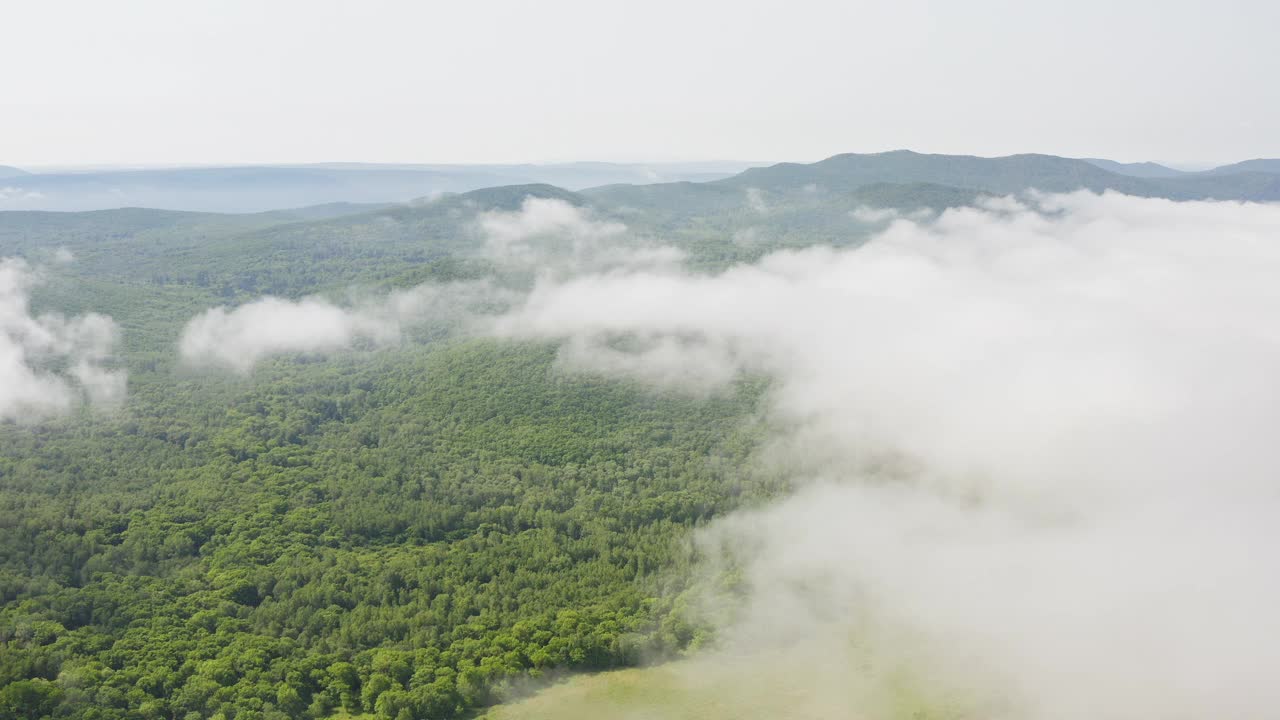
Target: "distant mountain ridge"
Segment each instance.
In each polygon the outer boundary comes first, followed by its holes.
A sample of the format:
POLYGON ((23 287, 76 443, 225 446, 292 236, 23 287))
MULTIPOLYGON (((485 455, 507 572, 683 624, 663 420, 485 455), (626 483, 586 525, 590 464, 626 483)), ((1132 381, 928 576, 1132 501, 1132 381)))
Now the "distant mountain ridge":
POLYGON ((1093 158, 1084 158, 1083 160, 1110 172, 1137 177, 1156 178, 1179 177, 1190 173, 1153 162, 1145 162, 1123 163, 1107 159, 1093 158))
POLYGON ((1033 189, 1049 192, 1112 190, 1135 195, 1179 200, 1204 199, 1280 201, 1280 159, 1253 159, 1201 172, 1185 172, 1152 162, 1122 163, 1104 159, 1075 159, 1043 154, 1023 154, 1000 157, 928 154, 900 150, 871 154, 842 153, 814 163, 780 163, 767 166, 728 162, 638 164, 587 162, 540 165, 481 165, 328 163, 298 165, 105 170, 40 174, 0 165, 0 210, 80 211, 134 207, 220 213, 251 213, 334 204, 389 204, 492 188, 543 185, 584 193, 599 201, 658 211, 672 217, 737 208, 744 190, 779 193, 850 192, 872 185, 883 186, 878 195, 905 203, 925 191, 931 204, 976 193, 1011 194, 1033 189))
POLYGON ((1219 175, 1246 172, 1259 172, 1280 174, 1280 159, 1252 159, 1211 169, 1200 174, 1208 174, 1219 175))
MULTIPOLYGON (((1138 177, 1110 171, 1089 161, 1037 154, 1025 154, 991 158, 972 156, 925 154, 902 150, 872 154, 840 154, 812 164, 783 163, 766 167, 751 168, 735 176, 711 184, 784 192, 799 192, 811 187, 835 191, 849 191, 874 183, 927 183, 1001 194, 1015 193, 1033 189, 1048 192, 1066 192, 1083 189, 1097 192, 1112 190, 1133 195, 1181 200, 1204 199, 1264 201, 1280 201, 1280 172, 1229 172, 1224 169, 1200 173, 1181 173, 1173 177, 1138 177)), ((1247 167, 1272 167, 1267 161, 1238 164, 1247 167)))
POLYGON ((1129 179, 1104 170, 1088 162, 1049 155, 1027 154, 996 158, 956 155, 922 154, 907 150, 870 154, 840 154, 812 164, 783 163, 767 167, 749 169, 736 176, 717 182, 740 187, 755 187, 772 190, 791 190, 813 185, 829 190, 846 191, 874 183, 927 183, 1002 193, 1018 192, 1031 188, 1047 191, 1068 191, 1083 188, 1095 190, 1139 187, 1129 179))
POLYGON ((609 163, 566 163, 547 165, 375 165, 359 163, 336 163, 303 165, 169 168, 48 173, 20 173, 6 178, 0 198, 0 210, 37 210, 80 211, 132 207, 209 212, 247 213, 334 203, 392 203, 443 193, 458 193, 490 187, 543 183, 574 189, 616 183, 645 183, 693 180, 704 181, 727 177, 749 166, 749 162, 631 164, 609 163))

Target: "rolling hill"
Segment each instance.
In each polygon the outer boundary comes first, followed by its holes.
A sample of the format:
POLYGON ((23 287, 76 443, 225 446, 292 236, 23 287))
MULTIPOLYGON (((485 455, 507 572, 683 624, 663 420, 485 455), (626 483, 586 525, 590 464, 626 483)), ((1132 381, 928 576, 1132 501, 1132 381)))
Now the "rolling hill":
MULTIPOLYGON (((721 182, 738 185, 753 183, 761 187, 812 182, 823 176, 836 187, 855 185, 871 181, 888 182, 926 182, 987 190, 993 192, 1013 192, 1030 187, 1047 191, 1061 191, 1084 188, 1094 190, 1144 191, 1157 195, 1204 191, 1181 188, 1217 188, 1212 183, 1226 177, 1260 174, 1280 174, 1280 159, 1253 159, 1198 172, 1182 171, 1152 162, 1122 163, 1105 159, 1091 158, 1078 160, 1050 155, 1028 154, 989 158, 973 156, 933 155, 900 150, 874 154, 842 154, 808 165, 788 163, 750 169, 721 182), (1177 182, 1133 183, 1121 178, 1163 181, 1172 179, 1177 182)), ((1229 193, 1231 188, 1249 184, 1249 180, 1239 180, 1236 185, 1223 185, 1220 192, 1229 193)))
POLYGON ((1110 172, 1136 177, 1155 178, 1178 177, 1189 173, 1152 162, 1145 162, 1123 163, 1107 159, 1091 158, 1085 158, 1084 160, 1110 172))
POLYGON ((929 183, 999 193, 1015 193, 1031 188, 1052 192, 1070 191, 1083 188, 1098 191, 1109 189, 1141 193, 1148 188, 1141 180, 1111 173, 1088 162, 1047 155, 1019 155, 997 158, 969 156, 923 154, 905 150, 873 154, 841 154, 810 164, 783 163, 767 167, 753 168, 716 183, 736 187, 751 187, 782 192, 794 192, 812 186, 835 191, 847 191, 875 183, 929 183))
POLYGON ((1228 165, 1221 166, 1205 172, 1204 174, 1223 175, 1246 172, 1258 172, 1280 174, 1280 159, 1252 159, 1228 165))
POLYGON ((875 183, 907 184, 926 183, 1000 194, 1016 193, 1032 189, 1048 192, 1067 192, 1083 189, 1097 192, 1111 190, 1138 196, 1183 200, 1206 199, 1266 201, 1280 200, 1280 174, 1256 170, 1273 167, 1270 161, 1251 161, 1203 173, 1186 173, 1171 177, 1138 177, 1109 171, 1090 161, 1035 154, 990 158, 970 156, 924 154, 903 150, 873 154, 840 154, 812 164, 783 163, 767 167, 750 168, 733 177, 711 183, 745 189, 752 188, 781 193, 795 193, 822 189, 830 191, 849 191, 875 183))

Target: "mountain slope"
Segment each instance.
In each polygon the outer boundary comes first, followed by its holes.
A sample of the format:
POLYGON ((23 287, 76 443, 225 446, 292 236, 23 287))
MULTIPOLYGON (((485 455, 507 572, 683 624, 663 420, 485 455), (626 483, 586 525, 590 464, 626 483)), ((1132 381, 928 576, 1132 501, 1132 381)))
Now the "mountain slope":
POLYGON ((19 168, 11 166, 0 165, 0 178, 24 177, 31 175, 28 172, 19 168))
POLYGON ((1240 162, 1215 168, 1204 173, 1214 175, 1223 175, 1248 172, 1259 172, 1280 174, 1280 159, 1251 159, 1240 162))
POLYGON ((1068 191, 1084 188, 1093 190, 1116 189, 1139 193, 1145 188, 1140 180, 1111 173, 1084 161, 1045 155, 1019 155, 997 158, 924 154, 901 150, 875 154, 842 154, 808 165, 785 163, 769 167, 748 169, 735 177, 717 182, 721 184, 781 191, 796 190, 812 185, 831 190, 850 190, 873 183, 929 183, 1001 193, 1019 192, 1031 188, 1047 191, 1068 191))
POLYGON ((789 163, 747 170, 739 175, 712 184, 790 193, 816 188, 843 192, 874 183, 929 183, 1003 194, 1018 193, 1033 189, 1048 192, 1068 192, 1083 189, 1097 192, 1112 190, 1132 195, 1180 200, 1205 199, 1268 201, 1280 200, 1280 185, 1272 181, 1270 172, 1241 172, 1240 167, 1271 167, 1267 161, 1252 161, 1231 166, 1235 169, 1160 178, 1123 175, 1103 169, 1089 161, 1034 154, 989 158, 972 156, 930 155, 903 150, 874 154, 842 154, 809 165, 789 163))
POLYGON ((444 198, 446 206, 455 204, 487 210, 503 210, 510 211, 519 209, 526 199, 533 198, 562 200, 572 205, 583 206, 589 203, 588 199, 581 194, 554 185, 543 183, 532 183, 482 188, 457 195, 452 197, 444 198))
POLYGON ((1212 172, 1194 174, 1177 178, 1147 180, 1151 187, 1147 195, 1178 200, 1190 200, 1205 199, 1268 202, 1280 200, 1280 173, 1256 172, 1245 172, 1220 175, 1212 172))
POLYGON ((1188 173, 1152 162, 1123 163, 1107 159, 1093 158, 1086 158, 1083 160, 1110 172, 1136 177, 1156 178, 1179 177, 1188 173))

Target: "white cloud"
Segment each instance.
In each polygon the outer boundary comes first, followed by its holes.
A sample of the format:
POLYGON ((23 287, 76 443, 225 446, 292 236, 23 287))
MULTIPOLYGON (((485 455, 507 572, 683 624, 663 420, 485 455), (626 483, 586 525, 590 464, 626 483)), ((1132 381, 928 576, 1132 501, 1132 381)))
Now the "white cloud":
POLYGON ((388 342, 398 337, 399 327, 392 322, 368 313, 341 308, 325 300, 316 298, 293 301, 272 297, 267 297, 230 310, 221 307, 208 310, 189 321, 180 342, 180 353, 185 361, 196 366, 224 366, 246 373, 263 357, 288 352, 321 352, 349 348, 358 338, 378 342, 388 342))
MULTIPOLYGON (((296 300, 266 297, 232 309, 221 307, 206 310, 189 321, 178 344, 182 360, 192 367, 220 367, 246 374, 265 357, 298 352, 325 353, 349 349, 360 343, 382 346, 398 343, 406 329, 431 320, 465 318, 474 305, 512 302, 513 294, 488 282, 429 284, 375 298, 367 298, 344 306, 319 297, 296 300)), ((668 267, 684 257, 679 251, 629 241, 624 224, 595 218, 587 211, 560 200, 528 197, 518 211, 481 213, 476 221, 485 238, 485 253, 502 267, 533 271, 548 278, 579 272, 617 267, 668 267)))
MULTIPOLYGON (((897 219, 904 218, 918 222, 928 221, 934 217, 935 212, 928 208, 919 208, 906 212, 892 208, 860 206, 849 212, 849 215, 860 222, 873 225, 885 224, 897 219)), ((1002 198, 991 200, 979 200, 979 207, 997 211, 997 204, 1006 200, 1017 203, 1016 199, 1002 198)))
POLYGON ((231 309, 221 307, 209 309, 189 321, 179 342, 179 351, 184 362, 194 367, 220 367, 246 374, 265 357, 297 352, 326 353, 348 349, 360 343, 382 346, 398 343, 406 330, 430 318, 443 318, 480 299, 502 297, 480 283, 455 283, 448 285, 425 285, 358 302, 347 308, 317 297, 294 300, 268 297, 231 309))
POLYGON ((30 309, 30 291, 40 280, 39 273, 20 258, 0 258, 0 419, 25 421, 43 418, 69 410, 83 400, 100 405, 117 405, 124 400, 126 377, 124 371, 109 368, 119 332, 111 318, 95 313, 69 318, 56 314, 32 315, 30 309))
POLYGON ((485 240, 485 254, 500 265, 562 276, 617 267, 670 266, 680 262, 685 256, 675 248, 649 245, 628 236, 626 226, 619 222, 596 218, 592 212, 559 199, 527 197, 518 211, 492 211, 479 214, 478 223, 485 240))
POLYGON ((858 221, 870 224, 878 224, 897 219, 900 215, 895 209, 889 208, 881 208, 861 206, 850 211, 850 215, 858 221))
POLYGON ((732 236, 732 240, 735 245, 744 246, 751 246, 760 242, 764 239, 759 229, 755 227, 749 227, 735 230, 732 236))
POLYGON ((938 704, 967 703, 974 714, 1026 718, 1269 717, 1280 700, 1271 672, 1280 662, 1274 607, 1280 602, 1280 568, 1265 557, 1280 541, 1280 443, 1280 371, 1280 206, 1159 200, 1081 193, 994 201, 924 219, 900 219, 861 249, 816 248, 780 254, 712 276, 652 268, 545 281, 493 330, 507 336, 569 339, 564 359, 573 366, 683 385, 716 386, 744 370, 772 374, 770 467, 791 473, 801 489, 792 498, 720 522, 702 541, 737 557, 750 592, 728 637, 748 647, 777 642, 812 644, 815 662, 847 662, 849 674, 874 666, 917 674, 938 704), (853 637, 858 652, 831 655, 832 637, 853 637), (616 349, 621 337, 636 339, 629 354, 616 349))
POLYGON ((0 206, 8 206, 14 209, 19 209, 34 203, 37 204, 48 197, 43 193, 21 187, 9 186, 4 186, 0 188, 0 206))

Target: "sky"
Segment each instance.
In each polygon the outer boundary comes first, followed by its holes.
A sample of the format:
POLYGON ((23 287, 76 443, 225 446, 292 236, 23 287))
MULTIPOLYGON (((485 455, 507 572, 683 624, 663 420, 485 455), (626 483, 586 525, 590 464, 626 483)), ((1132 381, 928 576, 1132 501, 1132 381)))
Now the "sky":
POLYGON ((650 0, 415 2, 401 1, 91 0, 0 1, 0 163, 22 166, 210 164, 332 161, 485 163, 584 160, 816 160, 836 153, 896 150, 991 155, 1032 152, 1191 164, 1280 155, 1280 94, 1272 91, 1280 66, 1274 43, 1280 4, 1268 0, 1007 2, 837 1, 650 0))

